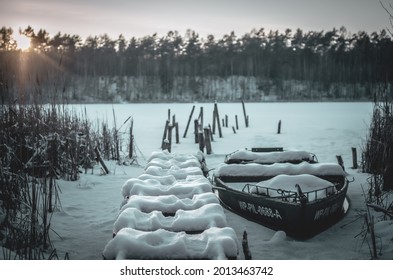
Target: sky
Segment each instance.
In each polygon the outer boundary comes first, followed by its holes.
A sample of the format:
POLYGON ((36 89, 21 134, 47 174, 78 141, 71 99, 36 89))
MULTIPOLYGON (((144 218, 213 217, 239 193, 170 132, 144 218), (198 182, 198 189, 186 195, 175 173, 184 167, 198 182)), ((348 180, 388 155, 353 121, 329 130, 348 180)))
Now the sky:
MULTIPOLYGON (((299 27, 305 31, 315 31, 330 30, 344 26, 351 32, 365 31, 370 33, 390 27, 389 16, 380 4, 380 0, 232 0, 94 0, 0 0, 0 26, 10 27, 15 31, 31 26, 37 31, 43 27, 52 37, 58 32, 81 36, 83 39, 90 35, 101 35, 106 33, 112 38, 117 38, 121 33, 127 38, 135 37, 139 38, 156 33, 161 36, 165 35, 169 31, 177 31, 183 35, 187 29, 192 29, 202 37, 212 34, 217 38, 234 31, 237 36, 241 36, 249 32, 254 28, 259 29, 283 31, 288 28, 295 30, 299 27)), ((381 0, 386 6, 393 5, 393 0, 381 0)))

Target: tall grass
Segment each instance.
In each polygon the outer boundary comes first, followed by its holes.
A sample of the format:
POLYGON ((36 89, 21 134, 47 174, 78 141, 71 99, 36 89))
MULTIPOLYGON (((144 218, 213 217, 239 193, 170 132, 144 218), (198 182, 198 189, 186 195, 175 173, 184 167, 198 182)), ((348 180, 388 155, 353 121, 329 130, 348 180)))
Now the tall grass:
POLYGON ((372 174, 372 175, 369 181, 370 190, 369 191, 370 200, 379 204, 381 204, 384 196, 393 190, 393 97, 391 92, 388 88, 384 88, 380 93, 375 96, 373 114, 366 143, 363 152, 363 171, 372 174))
POLYGON ((363 238, 368 242, 370 250, 370 257, 375 260, 382 252, 377 243, 377 237, 374 230, 374 224, 380 220, 390 219, 393 211, 393 98, 391 90, 386 87, 375 95, 373 113, 368 136, 362 155, 363 161, 363 171, 371 174, 368 180, 368 191, 364 192, 365 202, 367 206, 366 212, 364 215, 365 221, 362 232, 363 238), (374 217, 375 211, 380 212, 380 217, 376 219, 374 217), (370 235, 370 241, 366 238, 370 235), (371 215, 371 208, 374 210, 371 215))
POLYGON ((95 156, 94 149, 97 145, 108 158, 115 158, 116 151, 115 132, 111 131, 106 123, 102 123, 102 130, 93 130, 90 122, 85 114, 81 116, 70 110, 68 106, 56 105, 45 105, 35 104, 31 105, 7 104, 2 103, 0 111, 0 242, 3 253, 0 258, 36 259, 53 257, 54 249, 50 239, 52 213, 60 208, 59 187, 57 183, 57 179, 70 180, 78 180, 81 172, 92 167, 95 156))

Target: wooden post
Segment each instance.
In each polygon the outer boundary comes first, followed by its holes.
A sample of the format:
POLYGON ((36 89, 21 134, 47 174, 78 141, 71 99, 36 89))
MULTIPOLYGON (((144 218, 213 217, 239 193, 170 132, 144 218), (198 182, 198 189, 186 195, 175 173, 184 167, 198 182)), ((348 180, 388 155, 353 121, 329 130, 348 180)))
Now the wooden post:
POLYGON ((232 126, 232 131, 233 129, 234 134, 236 134, 236 130, 234 126, 232 126))
POLYGON ((214 141, 213 137, 212 128, 210 124, 209 123, 210 137, 211 142, 213 142, 214 141))
POLYGON ((279 120, 278 125, 277 135, 278 134, 282 133, 281 132, 281 120, 279 120))
POLYGON ((168 121, 170 121, 171 111, 172 110, 168 109, 168 121))
POLYGON ((163 141, 162 150, 168 150, 169 153, 171 150, 171 148, 170 143, 168 139, 166 139, 163 141))
POLYGON ((204 130, 204 136, 206 137, 204 137, 206 149, 206 153, 209 154, 213 153, 212 152, 211 141, 211 132, 209 128, 207 127, 205 127, 204 130))
POLYGON ((213 113, 213 121, 212 134, 215 134, 216 124, 216 113, 215 108, 214 106, 213 113))
POLYGON ((198 139, 199 147, 200 151, 204 152, 204 148, 205 144, 204 137, 202 130, 198 130, 198 139))
POLYGON ((238 117, 239 116, 235 115, 235 119, 236 127, 237 131, 239 128, 238 121, 238 117))
POLYGON ((336 157, 339 165, 342 167, 345 172, 345 170, 344 163, 341 155, 337 155, 336 157))
POLYGON ((174 126, 170 125, 168 127, 168 140, 169 144, 168 151, 171 152, 172 140, 172 130, 174 126))
POLYGON ((222 122, 222 126, 225 127, 225 119, 223 117, 222 122))
POLYGON ((245 105, 243 100, 241 101, 242 103, 243 111, 245 122, 245 126, 248 127, 248 117, 246 113, 245 105))
POLYGON ((176 140, 176 144, 179 144, 180 143, 179 138, 179 127, 177 121, 175 124, 175 132, 176 140))
POLYGON ((204 128, 203 127, 204 120, 203 111, 203 107, 200 107, 200 113, 198 118, 200 129, 204 128))
POLYGON ((228 115, 225 115, 225 127, 228 127, 228 115))
POLYGON ((164 142, 167 138, 167 134, 170 120, 169 122, 169 120, 166 120, 166 122, 163 136, 162 141, 162 143, 161 148, 164 149, 164 144, 165 146, 164 142))
POLYGON ((107 167, 102 159, 100 152, 97 146, 96 146, 94 150, 95 150, 97 160, 99 161, 105 172, 105 174, 109 174, 109 171, 107 167))
POLYGON ((215 103, 215 111, 217 123, 219 132, 219 137, 222 138, 222 133, 221 128, 219 115, 217 103, 215 103))
POLYGON ((353 167, 351 168, 356 169, 358 168, 357 157, 357 151, 355 147, 352 147, 352 151, 353 167))
POLYGON ((194 121, 194 129, 195 143, 198 143, 199 139, 198 138, 198 134, 199 126, 198 121, 196 118, 194 121))
POLYGON ((245 229, 243 233, 242 246, 245 260, 250 260, 252 259, 252 255, 249 249, 248 240, 247 235, 248 235, 246 230, 245 229))
POLYGON ((189 116, 189 117, 186 128, 184 133, 183 138, 186 138, 187 132, 192 118, 195 107, 195 105, 193 105, 191 112, 189 116))
POLYGON ((176 122, 176 117, 174 114, 172 117, 172 126, 174 126, 176 122))

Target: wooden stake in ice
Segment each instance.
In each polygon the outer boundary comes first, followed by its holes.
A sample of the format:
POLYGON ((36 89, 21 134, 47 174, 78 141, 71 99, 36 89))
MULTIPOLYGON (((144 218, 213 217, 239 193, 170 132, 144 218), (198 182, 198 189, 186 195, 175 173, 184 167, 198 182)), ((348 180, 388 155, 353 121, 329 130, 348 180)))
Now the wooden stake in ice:
POLYGON ((357 157, 357 152, 355 147, 352 147, 352 151, 353 167, 351 168, 356 169, 358 168, 357 157))
POLYGON ((245 126, 248 127, 249 125, 249 119, 247 114, 246 113, 245 105, 243 100, 241 101, 242 103, 243 111, 245 122, 245 126))
POLYGON ((186 138, 187 132, 192 118, 195 107, 195 104, 192 108, 191 113, 190 113, 186 128, 184 133, 183 138, 186 138))

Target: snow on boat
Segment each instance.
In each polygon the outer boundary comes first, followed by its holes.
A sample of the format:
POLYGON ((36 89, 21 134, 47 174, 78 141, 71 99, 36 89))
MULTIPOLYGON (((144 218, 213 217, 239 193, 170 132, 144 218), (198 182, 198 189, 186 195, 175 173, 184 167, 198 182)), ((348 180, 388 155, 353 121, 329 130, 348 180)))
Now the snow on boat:
POLYGON ((177 179, 185 179, 190 175, 199 175, 203 176, 203 172, 201 168, 192 166, 183 168, 176 166, 171 166, 169 169, 163 168, 159 166, 149 166, 145 171, 146 174, 157 176, 163 176, 172 175, 177 179))
POLYGON ((314 163, 319 162, 314 154, 304 151, 279 151, 275 150, 266 152, 259 152, 258 148, 254 148, 250 150, 244 149, 239 150, 227 155, 225 159, 225 163, 229 164, 236 163, 257 163, 262 164, 285 163, 295 163, 293 164, 304 162, 314 163))
POLYGON ((341 187, 345 183, 346 173, 339 164, 331 163, 313 163, 303 162, 298 164, 284 163, 276 163, 268 165, 263 165, 255 163, 243 164, 222 164, 217 167, 214 172, 214 176, 220 178, 224 181, 234 181, 241 182, 245 181, 250 182, 258 182, 270 179, 278 175, 284 174, 291 175, 309 174, 334 183, 338 183, 341 187))
POLYGON ((203 153, 199 151, 195 154, 181 154, 171 153, 167 151, 169 150, 165 150, 161 151, 153 151, 147 161, 148 163, 153 161, 157 159, 160 160, 165 160, 169 161, 173 160, 178 162, 193 161, 196 159, 202 164, 205 160, 204 155, 203 153))
POLYGON ((289 235, 299 238, 308 238, 322 231, 334 223, 343 215, 346 196, 349 182, 346 178, 346 174, 338 164, 302 162, 298 164, 284 163, 276 163, 269 165, 263 165, 254 163, 244 164, 223 164, 216 169, 213 176, 213 180, 220 200, 223 205, 234 212, 271 228, 284 231, 289 235))
POLYGON ((200 233, 209 228, 214 227, 222 228, 227 226, 226 216, 221 205, 217 203, 218 204, 206 204, 199 208, 191 210, 179 210, 174 213, 174 216, 165 216, 162 212, 157 210, 147 213, 141 211, 135 208, 127 208, 121 212, 114 225, 114 235, 123 228, 131 228, 144 231, 154 231, 160 229, 160 228, 171 231, 178 232, 182 231, 193 234, 200 233))
POLYGON ((201 173, 198 171, 194 171, 197 169, 201 170, 204 175, 206 176, 208 172, 204 155, 200 150, 195 154, 181 154, 169 153, 167 150, 153 152, 147 161, 147 164, 144 171, 148 174, 159 175, 155 174, 149 172, 150 167, 153 167, 154 173, 158 172, 162 173, 173 174, 177 174, 179 169, 186 169, 194 174, 194 172, 201 173), (159 169, 155 168, 159 167, 159 169))
POLYGON ((119 213, 114 225, 113 238, 104 249, 103 255, 105 259, 229 259, 236 259, 238 254, 238 241, 237 236, 233 229, 227 227, 226 216, 218 198, 214 192, 211 182, 206 176, 208 172, 205 163, 204 157, 202 153, 195 155, 170 154, 166 151, 152 153, 142 175, 128 180, 122 185, 121 193, 124 199, 121 205, 119 213))
POLYGON ((149 161, 145 167, 145 170, 151 166, 157 166, 162 168, 163 169, 169 169, 174 166, 176 166, 180 168, 195 167, 201 169, 202 166, 200 161, 196 158, 192 159, 187 159, 183 161, 180 161, 176 159, 177 158, 167 160, 167 159, 158 158, 153 158, 150 162, 149 161))
POLYGON ((130 228, 122 228, 115 237, 108 242, 104 249, 103 254, 104 259, 110 260, 119 259, 179 259, 183 260, 188 259, 213 259, 217 260, 228 259, 236 259, 238 254, 238 246, 236 233, 232 228, 226 227, 222 228, 212 227, 199 234, 188 234, 184 232, 174 232, 163 229, 159 229, 155 231, 141 231, 130 228))
POLYGON ((145 179, 135 178, 130 179, 125 182, 122 188, 122 196, 126 199, 134 195, 147 196, 155 196, 170 195, 172 194, 180 198, 191 198, 195 195, 210 192, 212 192, 212 186, 210 182, 206 177, 202 176, 187 176, 185 180, 181 181, 173 180, 164 180, 160 181, 159 178, 149 177, 145 179))
POLYGON ((174 195, 152 196, 131 196, 128 200, 125 205, 123 205, 120 211, 121 212, 128 208, 135 208, 141 211, 146 213, 151 212, 155 210, 163 212, 166 215, 173 215, 179 210, 192 210, 200 208, 204 205, 214 203, 219 204, 219 200, 213 192, 209 193, 205 193, 194 195, 192 199, 187 198, 181 199, 174 195))

